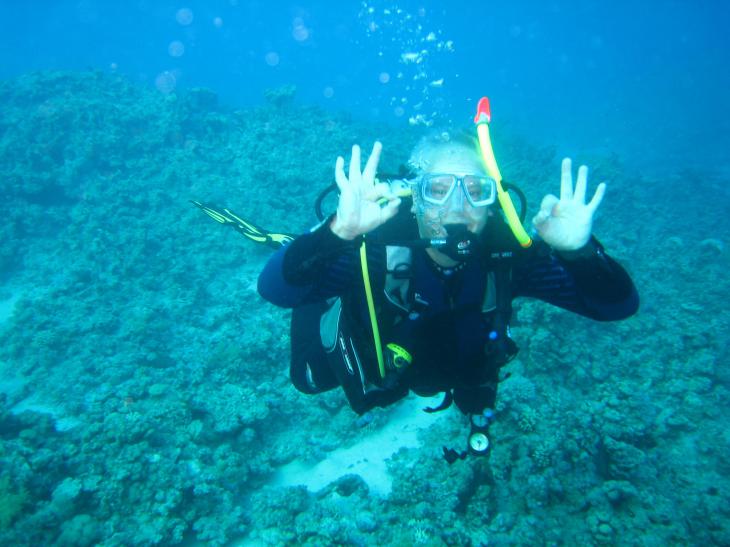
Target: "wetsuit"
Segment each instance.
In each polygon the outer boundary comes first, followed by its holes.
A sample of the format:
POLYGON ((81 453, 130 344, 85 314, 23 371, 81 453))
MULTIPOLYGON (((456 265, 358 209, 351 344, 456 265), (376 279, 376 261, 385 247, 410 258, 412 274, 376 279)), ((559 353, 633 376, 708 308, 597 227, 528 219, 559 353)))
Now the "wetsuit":
MULTIPOLYGON (((516 346, 508 338, 496 349, 501 334, 494 322, 499 313, 510 315, 512 308, 484 313, 484 303, 488 285, 502 279, 500 293, 510 306, 512 299, 519 297, 535 298, 599 321, 622 320, 638 311, 639 297, 627 272, 603 251, 603 247, 593 237, 583 249, 567 253, 556 252, 540 240, 527 249, 512 246, 507 267, 488 259, 493 242, 485 242, 481 258, 464 262, 458 268, 446 269, 438 267, 422 249, 413 249, 408 271, 411 308, 406 312, 395 309, 381 298, 378 307, 384 343, 393 339, 413 356, 413 364, 377 389, 354 389, 346 384, 356 376, 349 358, 342 365, 308 356, 321 352, 319 319, 333 297, 340 297, 351 329, 360 333, 361 355, 367 345, 373 360, 373 342, 360 264, 359 247, 361 240, 347 241, 336 236, 326 222, 315 231, 300 236, 272 256, 259 277, 259 293, 277 306, 294 309, 292 325, 292 381, 299 391, 317 393, 342 385, 354 410, 361 413, 375 406, 387 406, 412 391, 421 394, 450 393, 461 410, 467 413, 477 413, 494 406, 499 368, 516 353, 516 346), (502 272, 498 277, 489 274, 496 270, 502 272)), ((382 294, 386 269, 385 246, 369 245, 367 257, 374 294, 382 294)), ((494 233, 494 221, 490 221, 483 233, 494 233)), ((512 240, 500 220, 501 236, 512 240)), ((367 236, 369 241, 377 240, 377 231, 367 236)))

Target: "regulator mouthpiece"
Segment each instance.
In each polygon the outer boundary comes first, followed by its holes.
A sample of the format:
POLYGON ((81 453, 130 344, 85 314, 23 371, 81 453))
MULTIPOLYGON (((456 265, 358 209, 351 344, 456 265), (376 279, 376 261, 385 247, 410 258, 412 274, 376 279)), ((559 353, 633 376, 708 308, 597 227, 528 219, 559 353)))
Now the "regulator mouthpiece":
POLYGON ((477 235, 469 231, 465 225, 461 224, 448 224, 444 226, 448 235, 443 245, 438 248, 443 253, 454 260, 461 261, 465 261, 476 256, 478 247, 477 242, 477 235))

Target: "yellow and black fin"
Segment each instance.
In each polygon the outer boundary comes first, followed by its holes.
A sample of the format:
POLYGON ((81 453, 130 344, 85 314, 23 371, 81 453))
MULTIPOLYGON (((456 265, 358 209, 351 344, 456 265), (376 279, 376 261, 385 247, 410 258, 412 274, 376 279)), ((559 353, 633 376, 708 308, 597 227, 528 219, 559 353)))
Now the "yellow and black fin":
POLYGON ((277 249, 287 244, 293 240, 294 236, 290 234, 273 232, 269 232, 252 223, 242 218, 227 208, 219 209, 191 199, 191 202, 214 220, 224 225, 230 226, 247 238, 257 243, 261 243, 273 248, 277 249))

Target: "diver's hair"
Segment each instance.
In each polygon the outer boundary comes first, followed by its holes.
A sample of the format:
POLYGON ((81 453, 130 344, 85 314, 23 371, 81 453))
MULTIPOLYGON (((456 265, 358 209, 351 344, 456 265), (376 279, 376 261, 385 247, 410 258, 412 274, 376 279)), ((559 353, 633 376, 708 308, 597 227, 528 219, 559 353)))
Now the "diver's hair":
POLYGON ((452 131, 434 131, 420 139, 414 148, 408 161, 408 165, 414 174, 420 174, 427 170, 430 164, 443 155, 448 155, 461 152, 467 156, 472 156, 475 162, 480 163, 478 141, 472 133, 464 129, 452 131))

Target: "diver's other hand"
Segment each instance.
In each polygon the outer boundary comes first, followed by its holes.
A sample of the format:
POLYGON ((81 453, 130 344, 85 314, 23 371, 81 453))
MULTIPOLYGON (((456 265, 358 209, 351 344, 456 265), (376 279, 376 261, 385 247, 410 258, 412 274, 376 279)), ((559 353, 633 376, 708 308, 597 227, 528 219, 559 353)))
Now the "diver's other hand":
POLYGON ((335 179, 340 192, 336 215, 330 225, 331 230, 342 239, 351 240, 376 228, 384 223, 396 214, 401 200, 392 193, 389 185, 382 183, 376 183, 375 177, 382 147, 381 142, 375 142, 370 156, 363 170, 360 170, 360 148, 357 144, 353 146, 349 167, 349 174, 345 176, 343 156, 337 158, 335 168, 335 179))
POLYGON ((556 250, 563 251, 578 250, 587 243, 591 235, 593 217, 604 196, 606 187, 605 183, 599 184, 594 195, 588 204, 585 203, 588 167, 584 166, 579 166, 575 188, 573 190, 572 173, 572 166, 570 158, 564 158, 561 167, 561 184, 560 199, 553 195, 548 195, 543 199, 540 210, 532 221, 535 228, 544 241, 556 250))

